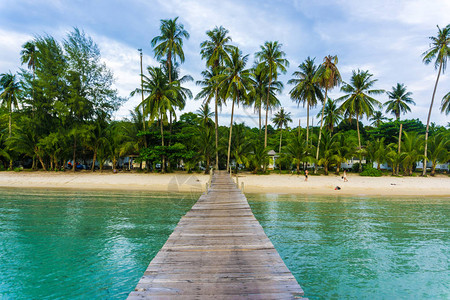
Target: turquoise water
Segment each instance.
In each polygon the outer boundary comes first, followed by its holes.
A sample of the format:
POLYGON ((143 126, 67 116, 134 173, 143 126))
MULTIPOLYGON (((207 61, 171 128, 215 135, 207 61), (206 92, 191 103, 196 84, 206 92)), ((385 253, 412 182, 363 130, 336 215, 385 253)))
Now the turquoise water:
MULTIPOLYGON (((305 295, 311 299, 450 299, 450 198, 397 199, 353 197, 324 197, 277 195, 247 195, 252 209, 282 257, 305 291, 305 295)), ((187 194, 167 193, 69 191, 0 189, 0 299, 124 299, 135 286, 151 260, 163 245, 178 222, 198 198, 198 193, 187 194)))
POLYGON ((450 198, 386 198, 302 196, 284 195, 247 195, 252 210, 281 256, 304 290, 308 299, 450 299, 450 198))
POLYGON ((198 198, 199 194, 181 194, 167 193, 151 194, 140 192, 113 192, 34 190, 0 189, 0 299, 125 299, 129 292, 133 290, 151 260, 163 245, 181 217, 189 210, 198 198))

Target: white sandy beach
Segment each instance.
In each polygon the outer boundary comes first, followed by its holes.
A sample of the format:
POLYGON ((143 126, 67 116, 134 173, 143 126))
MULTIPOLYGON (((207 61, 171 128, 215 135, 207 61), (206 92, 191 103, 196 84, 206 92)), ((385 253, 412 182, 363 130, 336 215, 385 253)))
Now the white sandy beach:
MULTIPOLYGON (((365 177, 353 174, 348 175, 348 182, 344 182, 340 177, 334 175, 324 176, 310 176, 308 181, 304 182, 304 175, 281 175, 277 174, 265 175, 257 175, 242 173, 239 177, 239 187, 244 183, 244 192, 249 193, 281 193, 304 194, 324 194, 333 195, 337 194, 358 195, 397 195, 420 196, 450 196, 450 178, 446 176, 428 177, 365 177), (336 186, 340 186, 341 190, 335 190, 336 186)), ((73 173, 69 171, 65 172, 0 172, 0 187, 29 188, 68 188, 72 189, 121 190, 140 190, 178 192, 203 192, 209 179, 209 175, 180 173, 162 174, 122 173, 115 174, 111 173, 99 173, 81 172, 73 173)))

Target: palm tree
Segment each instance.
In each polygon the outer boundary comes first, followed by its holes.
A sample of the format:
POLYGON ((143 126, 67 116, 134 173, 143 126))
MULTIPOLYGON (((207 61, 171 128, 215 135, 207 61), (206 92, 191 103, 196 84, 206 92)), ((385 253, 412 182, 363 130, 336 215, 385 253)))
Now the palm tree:
POLYGON ((209 128, 213 126, 213 122, 211 118, 213 114, 210 110, 208 103, 204 103, 197 111, 197 115, 200 119, 200 123, 201 127, 205 128, 209 128))
MULTIPOLYGON (((371 89, 377 80, 375 79, 371 79, 373 75, 366 71, 357 70, 357 72, 353 71, 350 83, 345 83, 340 89, 347 94, 337 99, 337 101, 341 101, 343 102, 340 107, 340 110, 345 112, 350 118, 354 116, 356 120, 358 137, 358 149, 361 150, 361 143, 359 125, 359 119, 365 115, 368 117, 372 115, 376 106, 381 106, 380 102, 370 96, 380 94, 384 92, 383 90, 371 89)), ((359 169, 361 172, 361 162, 359 165, 359 169)), ((361 160, 361 154, 360 156, 360 162, 361 160)))
POLYGON ((281 92, 283 85, 280 81, 273 80, 271 84, 270 89, 268 87, 269 79, 263 71, 255 66, 252 71, 252 76, 254 83, 253 92, 251 96, 251 100, 249 104, 254 106, 255 111, 258 111, 259 119, 259 132, 261 132, 261 123, 262 118, 261 113, 263 108, 271 110, 272 109, 280 106, 280 102, 276 96, 276 94, 281 92), (269 107, 267 108, 267 103, 265 103, 266 95, 269 90, 269 107))
POLYGON ((347 139, 343 132, 337 134, 336 137, 337 146, 335 156, 337 169, 336 167, 336 174, 339 175, 340 169, 341 164, 345 162, 352 157, 355 150, 355 141, 351 139, 347 139))
POLYGON ((443 97, 441 104, 441 112, 445 113, 447 116, 450 112, 450 92, 443 97))
POLYGON ((427 155, 429 157, 432 164, 431 171, 431 176, 434 176, 437 163, 439 162, 444 163, 449 160, 449 154, 447 148, 450 143, 450 140, 448 134, 441 133, 435 135, 430 138, 430 142, 427 155))
POLYGON ((281 49, 282 44, 279 44, 277 40, 274 42, 266 42, 264 46, 260 46, 261 51, 255 53, 255 57, 258 61, 258 68, 264 72, 269 79, 268 86, 268 91, 266 97, 266 111, 265 134, 265 140, 264 144, 267 148, 267 132, 268 118, 269 102, 270 90, 273 80, 277 80, 278 76, 278 70, 282 73, 286 73, 286 69, 289 65, 288 59, 283 58, 287 55, 281 49))
POLYGON ((307 129, 306 138, 308 144, 309 138, 309 108, 317 106, 317 100, 323 101, 323 95, 318 84, 319 83, 314 82, 313 79, 317 71, 317 66, 314 65, 314 60, 309 57, 299 66, 300 71, 295 71, 292 76, 297 78, 289 79, 288 84, 294 85, 294 86, 289 93, 292 100, 296 101, 299 105, 301 101, 304 107, 306 103, 307 111, 307 129))
MULTIPOLYGON (((164 124, 167 123, 167 113, 174 112, 174 103, 176 103, 180 92, 180 86, 178 81, 169 82, 168 78, 161 68, 155 67, 148 67, 149 76, 144 76, 144 91, 149 95, 138 105, 143 107, 145 114, 150 116, 150 120, 158 119, 159 121, 161 133, 161 144, 163 148, 165 146, 164 137, 164 124)), ((165 173, 165 154, 162 157, 162 172, 165 173)))
POLYGON ((173 82, 172 81, 171 72, 172 74, 172 58, 176 63, 176 58, 179 57, 181 63, 183 63, 185 59, 183 48, 183 38, 189 39, 189 34, 184 28, 184 24, 177 24, 178 16, 174 19, 161 20, 160 30, 162 35, 154 37, 151 42, 152 47, 154 47, 155 57, 160 60, 166 56, 166 64, 168 69, 169 83, 173 82))
POLYGON ((280 129, 280 135, 279 154, 281 155, 282 135, 283 126, 287 128, 288 123, 291 122, 292 122, 292 120, 290 116, 291 112, 287 113, 285 112, 284 108, 281 108, 279 112, 275 114, 275 116, 272 120, 276 126, 280 129))
POLYGON ((312 161, 312 157, 308 156, 308 146, 304 136, 303 132, 298 133, 300 134, 294 135, 290 140, 289 138, 287 146, 285 150, 287 155, 292 161, 296 166, 297 175, 300 173, 300 164, 303 162, 308 161, 308 162, 312 161))
POLYGON ((2 105, 5 105, 9 114, 9 123, 8 127, 9 137, 11 137, 12 127, 12 109, 13 105, 16 109, 18 106, 18 94, 21 92, 20 83, 16 81, 16 76, 11 73, 5 73, 0 75, 0 98, 2 105))
MULTIPOLYGON (((219 75, 225 60, 229 59, 228 53, 230 52, 232 47, 229 43, 231 42, 231 37, 228 36, 228 30, 221 26, 205 32, 210 39, 200 43, 201 50, 200 52, 202 59, 206 59, 206 63, 207 67, 211 67, 211 74, 205 77, 204 73, 204 78, 209 80, 215 76, 219 75)), ((219 87, 218 83, 213 81, 208 83, 209 86, 210 84, 211 94, 214 93, 215 99, 215 152, 216 159, 215 164, 215 169, 219 170, 219 165, 218 150, 219 146, 218 129, 218 106, 221 105, 219 94, 219 87)), ((213 97, 208 97, 205 101, 209 102, 213 97)))
POLYGON ((372 162, 376 162, 377 164, 377 169, 380 170, 380 167, 382 163, 386 161, 386 157, 389 149, 388 148, 384 143, 385 139, 383 136, 381 139, 377 139, 368 143, 366 149, 365 153, 367 154, 368 159, 372 162))
MULTIPOLYGON (((324 113, 324 125, 330 133, 330 135, 331 135, 334 129, 334 128, 342 119, 341 113, 338 108, 335 101, 328 97, 327 102, 325 106, 324 113)), ((319 118, 321 114, 320 111, 315 117, 319 118)))
POLYGON ((434 89, 432 96, 430 107, 427 119, 427 123, 425 136, 424 159, 423 167, 423 171, 422 175, 425 176, 426 174, 427 149, 427 145, 429 128, 430 118, 437 86, 441 72, 444 72, 446 67, 448 57, 450 57, 450 24, 442 29, 437 26, 438 30, 438 34, 437 37, 429 37, 431 41, 430 47, 427 51, 423 53, 423 63, 428 64, 436 58, 435 62, 434 60, 435 69, 439 68, 439 69, 434 89))
MULTIPOLYGON (((386 106, 386 113, 390 112, 396 116, 397 121, 400 121, 400 116, 402 112, 404 114, 411 111, 411 110, 408 104, 412 104, 415 105, 415 103, 410 96, 413 94, 406 91, 406 85, 398 83, 396 87, 392 87, 392 91, 387 93, 390 100, 384 103, 384 106, 386 106)), ((402 130, 403 124, 400 122, 400 126, 398 142, 398 153, 400 156, 401 150, 401 144, 402 130)), ((396 174, 398 175, 399 171, 399 164, 397 164, 396 174)))
POLYGON ((234 109, 235 103, 239 104, 247 95, 248 91, 252 90, 251 70, 245 68, 248 59, 248 55, 243 56, 241 51, 235 46, 231 51, 231 56, 222 74, 216 75, 216 80, 218 81, 223 92, 223 99, 232 98, 232 108, 230 125, 228 149, 227 160, 227 170, 229 170, 230 166, 231 143, 233 123, 234 109))
POLYGON ((402 147, 404 155, 403 156, 402 163, 405 168, 405 175, 412 175, 413 168, 413 164, 422 159, 425 155, 420 154, 423 149, 424 141, 422 137, 416 132, 409 132, 411 133, 404 132, 405 137, 402 143, 402 147))
MULTIPOLYGON (((323 99, 323 105, 321 119, 321 123, 319 133, 318 144, 320 146, 321 134, 323 126, 323 121, 324 111, 326 103, 325 102, 327 98, 327 94, 328 90, 333 88, 337 86, 341 83, 341 77, 339 71, 337 67, 338 60, 337 56, 328 55, 324 59, 322 65, 318 69, 314 76, 313 81, 318 83, 321 87, 325 89, 325 96, 323 99)), ((318 145, 316 153, 316 160, 318 160, 320 148, 318 145)), ((317 169, 315 167, 314 172, 316 173, 317 169)))
POLYGON ((333 136, 324 134, 324 136, 319 146, 321 149, 321 158, 318 160, 317 165, 322 165, 324 169, 324 175, 328 175, 329 166, 330 167, 336 164, 338 160, 337 151, 338 146, 337 137, 336 135, 333 136))
POLYGON ((36 56, 37 52, 36 45, 34 41, 28 41, 22 46, 23 50, 20 52, 21 56, 21 63, 23 64, 27 64, 28 69, 31 69, 33 73, 33 83, 32 87, 33 91, 33 103, 34 101, 35 91, 34 87, 35 79, 36 64, 37 60, 36 56))
POLYGON ((372 121, 371 125, 378 127, 384 122, 382 121, 388 120, 388 118, 384 117, 383 113, 380 111, 374 111, 373 115, 369 118, 369 121, 372 121))

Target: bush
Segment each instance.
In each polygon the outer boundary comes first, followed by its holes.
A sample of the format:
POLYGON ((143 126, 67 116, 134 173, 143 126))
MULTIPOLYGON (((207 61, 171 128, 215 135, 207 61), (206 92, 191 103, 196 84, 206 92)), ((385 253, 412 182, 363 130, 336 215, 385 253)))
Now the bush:
POLYGON ((383 176, 382 175, 382 171, 380 170, 374 169, 376 168, 366 167, 368 168, 364 168, 366 169, 359 174, 362 176, 379 177, 383 176))
POLYGON ((23 169, 19 168, 21 167, 17 167, 13 169, 13 171, 18 172, 19 172, 23 169))

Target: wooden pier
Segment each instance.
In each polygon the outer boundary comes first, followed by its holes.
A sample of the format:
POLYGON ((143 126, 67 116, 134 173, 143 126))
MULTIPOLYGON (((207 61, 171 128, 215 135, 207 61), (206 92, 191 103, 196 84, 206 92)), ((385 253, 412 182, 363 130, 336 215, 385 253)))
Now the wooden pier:
POLYGON ((128 300, 141 299, 171 299, 175 298, 192 299, 302 299, 303 291, 279 255, 254 216, 244 195, 226 172, 216 172, 212 179, 210 188, 207 194, 201 196, 189 212, 182 218, 165 244, 151 262, 133 292, 129 294, 128 300))

